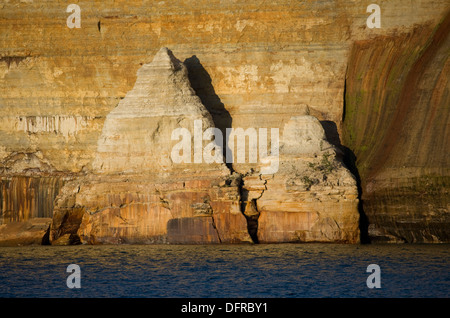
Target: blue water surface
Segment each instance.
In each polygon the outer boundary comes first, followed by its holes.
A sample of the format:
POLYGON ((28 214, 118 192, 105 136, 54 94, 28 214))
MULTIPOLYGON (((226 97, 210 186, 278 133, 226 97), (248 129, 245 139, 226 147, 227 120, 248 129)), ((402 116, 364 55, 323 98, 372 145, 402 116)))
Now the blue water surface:
POLYGON ((367 245, 349 244, 293 244, 249 245, 162 245, 44 246, 0 247, 0 297, 61 297, 65 298, 80 297, 156 297, 235 298, 268 297, 272 298, 373 297, 391 298, 395 297, 446 298, 450 296, 449 244, 401 244, 395 245, 371 244, 367 245), (80 265, 81 274, 80 278, 81 288, 68 289, 66 281, 70 274, 65 271, 70 263, 80 265), (366 271, 369 264, 379 264, 381 288, 368 288, 366 282, 370 274, 366 271))

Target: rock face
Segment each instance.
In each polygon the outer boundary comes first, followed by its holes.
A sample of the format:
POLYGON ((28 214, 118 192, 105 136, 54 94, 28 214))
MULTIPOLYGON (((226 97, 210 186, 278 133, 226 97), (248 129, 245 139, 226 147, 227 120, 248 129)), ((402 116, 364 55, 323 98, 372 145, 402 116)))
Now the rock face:
POLYGON ((19 221, 6 223, 0 225, 0 246, 5 246, 37 245, 46 244, 48 243, 48 235, 47 235, 49 226, 52 220, 51 218, 33 218, 26 221, 19 221))
POLYGON ((371 41, 356 41, 352 49, 347 76, 343 141, 353 152, 361 183, 363 207, 368 220, 368 234, 372 241, 395 242, 448 242, 450 238, 450 197, 449 193, 450 177, 450 159, 447 152, 450 147, 449 121, 450 117, 449 82, 450 14, 446 14, 437 25, 418 26, 409 32, 391 36, 379 37, 371 41))
POLYGON ((107 176, 92 180, 79 180, 82 184, 79 191, 65 197, 62 191, 61 201, 57 201, 50 233, 50 242, 54 245, 83 243, 96 244, 107 243, 111 244, 128 243, 232 243, 251 242, 246 226, 246 222, 237 205, 239 194, 236 187, 227 187, 224 179, 212 176, 198 176, 182 181, 175 175, 171 178, 159 178, 155 175, 148 174, 140 178, 134 174, 118 177, 107 176))
MULTIPOLYGON (((404 0, 381 2, 381 27, 372 29, 366 25, 368 1, 290 1, 173 1, 145 2, 134 0, 81 2, 81 28, 67 28, 67 4, 57 0, 49 0, 43 4, 36 1, 8 1, 0 3, 0 138, 1 224, 54 216, 54 223, 80 200, 80 210, 72 215, 81 225, 84 204, 92 212, 98 210, 81 195, 72 197, 73 191, 83 193, 83 185, 105 187, 99 193, 107 191, 106 175, 118 185, 122 184, 120 172, 133 175, 131 167, 145 170, 145 174, 151 174, 151 166, 158 165, 158 176, 149 184, 170 184, 161 178, 172 178, 176 169, 162 152, 149 154, 150 147, 171 148, 161 140, 146 136, 162 136, 157 129, 158 122, 164 126, 174 122, 146 114, 140 120, 138 113, 150 105, 137 97, 150 87, 140 88, 150 70, 146 69, 161 47, 169 47, 186 66, 190 83, 195 93, 172 95, 162 90, 161 95, 188 98, 181 103, 193 106, 196 94, 212 118, 201 109, 203 127, 219 127, 224 135, 226 128, 279 128, 281 134, 290 121, 305 115, 304 109, 319 120, 330 143, 338 148, 325 157, 336 165, 343 159, 357 179, 363 224, 360 231, 374 241, 415 242, 449 242, 448 219, 449 162, 446 150, 448 146, 448 31, 449 0, 404 0), (334 161, 334 153, 344 150, 344 157, 334 161), (146 129, 145 134, 133 133, 130 121, 137 132, 146 129)), ((262 205, 270 190, 254 202, 245 200, 247 186, 251 199, 256 199, 271 177, 259 176, 259 164, 235 163, 227 165, 234 175, 219 165, 227 184, 234 184, 244 203, 236 205, 241 212, 245 209, 251 230, 263 229, 264 215, 262 205)), ((309 177, 329 187, 342 178, 337 176, 341 170, 334 168, 325 182, 317 176, 309 177)), ((81 239, 68 224, 60 229, 66 243, 81 239)), ((282 190, 282 174, 288 174, 280 159, 279 179, 273 189, 282 190)), ((321 153, 311 161, 310 174, 322 161, 321 153)), ((191 129, 191 120, 201 113, 196 113, 178 127, 191 129)), ((214 169, 205 167, 204 179, 211 180, 214 169)), ((179 221, 170 221, 170 233, 180 225, 179 221)), ((289 161, 299 154, 283 155, 280 147, 280 156, 289 161)), ((122 197, 111 206, 129 203, 122 197)), ((197 220, 183 222, 198 228, 197 220)), ((201 176, 191 169, 192 181, 201 176)), ((314 192, 305 190, 305 201, 314 192)), ((318 184, 312 184, 311 188, 318 192, 318 184)), ((138 184, 133 177, 129 183, 138 184)), ((199 210, 209 211, 207 205, 199 210)))
MULTIPOLYGON (((307 115, 293 118, 285 125, 279 161, 282 168, 268 175, 261 175, 262 164, 253 165, 252 172, 245 175, 232 174, 225 164, 222 150, 220 150, 221 162, 195 162, 195 133, 186 140, 190 145, 187 162, 174 162, 171 158, 176 143, 171 134, 178 129, 195 132, 195 121, 200 122, 205 130, 214 128, 211 116, 190 87, 186 68, 167 48, 162 48, 156 55, 152 63, 145 65, 139 70, 136 85, 107 117, 98 143, 97 154, 92 165, 93 173, 66 184, 57 198, 49 239, 52 244, 101 243, 212 243, 329 241, 358 242, 357 190, 354 178, 336 159, 336 149, 326 141, 324 130, 317 118, 307 115)), ((208 140, 204 141, 202 132, 201 149, 206 149, 208 140)), ((235 151, 246 151, 241 145, 235 151)))
POLYGON ((0 220, 0 245, 13 245, 48 244, 48 230, 52 219, 55 199, 66 182, 72 178, 70 174, 64 174, 54 170, 50 163, 45 160, 40 152, 32 153, 20 153, 14 152, 3 161, 2 174, 0 180, 0 203, 1 207, 0 220))
MULTIPOLYGON (((313 116, 294 117, 285 125, 280 159, 281 169, 270 175, 261 175, 261 164, 253 165, 252 172, 245 175, 232 174, 225 164, 222 150, 220 150, 221 162, 195 162, 195 133, 186 140, 190 145, 187 162, 174 162, 171 155, 177 142, 171 134, 178 129, 195 132, 194 121, 201 122, 205 131, 215 127, 209 113, 191 89, 185 65, 175 58, 170 50, 162 48, 156 55, 152 63, 144 65, 139 70, 135 86, 107 117, 98 144, 97 153, 92 165, 92 173, 66 184, 56 201, 49 239, 52 244, 103 243, 220 243, 321 241, 332 242, 358 242, 357 190, 354 178, 335 158, 335 148, 327 142, 320 122, 313 116)), ((201 132, 201 150, 206 149, 209 140, 204 140, 201 132)), ((241 146, 235 151, 246 151, 241 146)))
MULTIPOLYGON (((245 219, 239 208, 239 192, 236 184, 231 185, 230 172, 224 163, 189 163, 172 161, 172 152, 177 142, 173 140, 172 133, 178 129, 194 132, 194 121, 200 121, 205 129, 213 128, 213 123, 210 115, 190 86, 186 67, 166 48, 162 48, 156 55, 152 63, 144 65, 139 69, 135 86, 107 117, 98 144, 97 153, 92 165, 93 174, 76 180, 65 187, 56 202, 54 218, 50 231, 50 242, 54 244, 91 243, 227 243, 250 242, 245 219)), ((191 146, 187 157, 194 158, 196 140, 190 135, 187 143, 191 146)), ((202 131, 200 144, 202 151, 205 144, 202 131)))
POLYGON ((283 131, 283 141, 280 147, 280 167, 278 172, 270 176, 251 176, 244 178, 243 189, 247 192, 248 200, 253 210, 259 212, 258 227, 258 241, 265 243, 278 242, 303 242, 307 241, 340 242, 357 242, 359 238, 358 221, 358 195, 355 178, 341 162, 342 155, 339 150, 330 144, 326 139, 324 131, 319 121, 313 116, 306 115, 293 117, 285 125, 283 131))
POLYGON ((178 170, 185 173, 209 170, 219 175, 229 173, 225 165, 209 164, 184 165, 180 163, 172 163, 171 155, 174 144, 172 134, 177 129, 184 129, 191 134, 190 145, 191 151, 189 155, 190 161, 194 163, 194 124, 196 120, 201 121, 201 125, 204 130, 214 127, 211 116, 191 87, 189 81, 186 67, 166 48, 162 48, 155 56, 152 63, 143 65, 138 72, 135 86, 106 117, 102 132, 98 142, 97 151, 93 164, 92 171, 101 173, 160 172, 178 170))

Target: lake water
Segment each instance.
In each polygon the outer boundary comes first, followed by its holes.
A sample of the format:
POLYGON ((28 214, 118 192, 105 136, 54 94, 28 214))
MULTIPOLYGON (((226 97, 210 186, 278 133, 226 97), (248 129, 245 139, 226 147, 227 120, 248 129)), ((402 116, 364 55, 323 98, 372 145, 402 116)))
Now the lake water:
POLYGON ((250 245, 132 245, 106 246, 46 246, 0 247, 0 297, 56 297, 60 298, 85 297, 149 297, 154 298, 165 297, 213 298, 232 297, 264 298, 369 297, 421 297, 446 298, 450 296, 449 244, 430 245, 384 245, 300 244, 250 245), (69 289, 65 283, 70 274, 65 271, 69 264, 79 264, 81 289, 69 289), (371 273, 365 272, 369 264, 379 264, 381 288, 368 288, 366 282, 371 273))

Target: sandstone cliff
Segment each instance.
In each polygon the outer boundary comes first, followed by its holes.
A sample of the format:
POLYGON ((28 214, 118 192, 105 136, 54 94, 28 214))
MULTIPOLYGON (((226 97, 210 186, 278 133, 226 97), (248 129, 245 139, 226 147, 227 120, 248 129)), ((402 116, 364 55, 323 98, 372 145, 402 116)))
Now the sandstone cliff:
MULTIPOLYGON (((89 174, 76 179, 63 188, 56 202, 49 240, 53 244, 92 243, 231 243, 251 241, 247 231, 245 219, 239 209, 239 193, 236 187, 227 184, 231 176, 224 163, 186 162, 174 162, 170 157, 175 144, 171 134, 177 129, 194 130, 194 121, 199 120, 205 129, 212 128, 213 123, 210 115, 190 86, 186 67, 166 48, 162 48, 150 64, 145 64, 139 69, 136 84, 120 103, 107 115, 89 174)), ((188 157, 194 156, 194 150, 191 146, 188 157)), ((196 143, 190 135, 189 144, 196 143)), ((202 130, 201 150, 204 143, 202 130)))
MULTIPOLYGON (((299 171, 309 171, 307 175, 299 174, 292 184, 305 187, 302 194, 291 193, 294 201, 311 200, 313 195, 333 201, 333 194, 322 190, 340 184, 339 149, 345 150, 344 160, 358 179, 362 231, 373 240, 417 242, 449 241, 448 213, 449 163, 448 154, 448 13, 450 8, 447 0, 417 0, 381 1, 381 28, 369 29, 366 25, 368 1, 232 1, 106 1, 81 3, 81 28, 67 28, 67 2, 52 0, 44 3, 33 1, 5 1, 0 3, 0 192, 2 229, 12 222, 45 218, 47 226, 51 217, 64 214, 64 208, 73 208, 80 178, 86 178, 86 187, 105 187, 97 193, 106 193, 108 185, 101 180, 115 168, 109 152, 114 151, 125 160, 129 150, 135 154, 126 163, 145 168, 146 141, 141 138, 127 149, 122 147, 130 127, 114 140, 115 121, 127 126, 125 118, 120 118, 125 99, 139 83, 139 70, 153 59, 161 47, 169 47, 186 66, 191 86, 211 117, 210 125, 224 130, 229 127, 280 128, 280 133, 305 114, 305 109, 320 121, 328 141, 337 148, 329 153, 320 151, 306 167, 295 167, 299 171), (330 173, 322 167, 333 167, 330 173)), ((280 174, 272 180, 273 188, 254 201, 271 181, 258 175, 258 165, 235 164, 219 168, 224 175, 233 177, 225 184, 237 184, 231 192, 241 195, 251 203, 248 209, 237 203, 239 211, 259 216, 259 231, 272 213, 274 198, 288 172, 280 162, 280 174)), ((297 203, 287 204, 291 198, 286 189, 280 196, 281 206, 302 212, 297 203)), ((131 203, 119 195, 118 201, 103 201, 98 208, 131 203)), ((344 203, 342 195, 329 209, 334 213, 344 204, 354 206, 355 200, 344 203)), ((79 227, 86 209, 73 213, 75 229, 79 227)), ((304 155, 281 153, 288 162, 304 155)), ((83 202, 91 212, 96 211, 86 196, 83 202)), ((36 234, 36 242, 42 235, 40 228, 30 227, 36 234)), ((61 233, 74 234, 69 224, 61 233)), ((121 175, 114 175, 113 181, 122 184, 121 175)), ((324 221, 330 229, 338 228, 332 222, 324 221)), ((309 236, 299 229, 298 239, 309 236)), ((352 185, 343 192, 353 195, 352 185)), ((129 97, 125 103, 134 107, 129 97)), ((129 190, 139 196, 141 191, 129 190)), ((212 189, 205 184, 199 188, 212 189)))
POLYGON ((343 142, 352 150, 361 183, 362 200, 365 213, 368 219, 368 233, 372 240, 402 242, 447 242, 450 238, 450 197, 449 193, 450 177, 450 160, 448 154, 450 147, 449 51, 450 47, 450 13, 446 13, 437 23, 415 26, 411 31, 387 36, 381 36, 369 41, 356 41, 352 47, 347 72, 343 132, 343 142))
MULTIPOLYGON (((175 58, 170 50, 162 48, 150 63, 140 67, 135 86, 106 118, 90 173, 66 184, 57 198, 49 238, 50 244, 101 243, 218 243, 263 242, 326 241, 357 242, 358 238, 357 192, 355 178, 335 159, 336 151, 325 139, 324 131, 318 120, 311 116, 293 117, 283 130, 283 142, 279 149, 281 169, 262 175, 264 163, 250 165, 252 170, 244 176, 234 173, 226 166, 223 151, 219 151, 220 160, 209 162, 202 160, 195 162, 195 133, 187 140, 190 145, 187 162, 175 162, 171 154, 177 142, 171 134, 178 129, 194 132, 196 120, 201 122, 204 130, 213 128, 212 117, 191 89, 185 65, 175 58), (311 184, 304 179, 312 176, 311 184), (318 167, 322 162, 326 167, 318 167)), ((204 134, 201 130, 201 148, 203 155, 210 140, 203 140, 204 134)), ((235 151, 251 151, 240 144, 235 151)))

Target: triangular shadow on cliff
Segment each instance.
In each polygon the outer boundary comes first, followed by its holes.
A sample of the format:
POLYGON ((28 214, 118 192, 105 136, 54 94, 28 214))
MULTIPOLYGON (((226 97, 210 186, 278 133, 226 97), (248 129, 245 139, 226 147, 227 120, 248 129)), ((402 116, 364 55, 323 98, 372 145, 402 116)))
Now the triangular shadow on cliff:
MULTIPOLYGON (((232 118, 217 94, 212 84, 212 79, 197 57, 194 55, 191 57, 186 59, 184 62, 188 70, 188 76, 192 87, 196 94, 200 99, 203 105, 204 105, 211 115, 215 126, 222 131, 223 137, 223 155, 226 156, 226 151, 229 151, 226 141, 226 128, 231 128, 232 122, 232 118)), ((228 168, 233 171, 231 164, 227 163, 228 168)))
POLYGON ((355 177, 357 182, 359 204, 358 202, 358 210, 360 217, 359 221, 360 237, 360 241, 362 244, 366 244, 370 243, 370 239, 368 233, 368 228, 369 222, 363 207, 362 192, 361 179, 357 167, 356 163, 357 159, 353 151, 349 148, 341 144, 339 133, 337 129, 336 123, 332 121, 321 121, 321 124, 324 129, 327 140, 332 144, 338 148, 343 152, 343 161, 346 166, 355 177))

